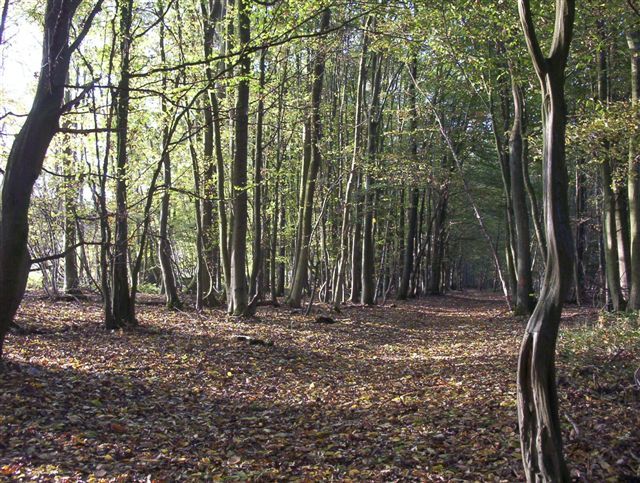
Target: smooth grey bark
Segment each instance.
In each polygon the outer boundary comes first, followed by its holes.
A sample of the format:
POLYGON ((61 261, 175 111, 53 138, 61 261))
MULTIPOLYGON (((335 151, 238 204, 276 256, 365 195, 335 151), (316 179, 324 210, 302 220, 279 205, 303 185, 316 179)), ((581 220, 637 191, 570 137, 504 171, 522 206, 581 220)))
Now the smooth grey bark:
MULTIPOLYGON (((606 142, 604 148, 604 158, 600 166, 603 194, 602 217, 605 264, 607 286, 612 307, 616 312, 624 309, 625 303, 621 287, 620 258, 616 220, 616 195, 613 184, 612 167, 606 142)), ((598 78, 597 88, 599 101, 605 105, 608 101, 608 69, 605 49, 599 49, 597 56, 598 78)), ((600 36, 604 38, 604 24, 599 20, 598 29, 600 36)))
POLYGON ((237 96, 235 108, 235 152, 232 167, 232 194, 233 216, 231 243, 230 271, 231 281, 230 286, 231 292, 228 298, 228 312, 236 316, 249 315, 248 287, 246 272, 247 239, 246 241, 248 215, 247 206, 248 202, 247 189, 248 127, 249 95, 250 95, 249 78, 251 71, 251 60, 247 48, 251 39, 249 4, 242 0, 236 0, 235 7, 237 14, 238 48, 241 53, 238 60, 240 80, 237 87, 237 96))
POLYGON ((352 206, 351 201, 358 184, 358 172, 357 165, 360 155, 360 139, 362 135, 362 114, 367 74, 367 66, 366 61, 368 52, 369 36, 369 30, 374 17, 370 14, 363 24, 363 42, 359 65, 355 109, 355 127, 351 165, 344 195, 342 210, 342 220, 340 234, 340 241, 338 258, 336 262, 336 273, 333 287, 334 287, 332 303, 337 306, 342 302, 345 282, 345 273, 349 244, 349 226, 352 206))
MULTIPOLYGON (((311 101, 311 109, 309 127, 310 135, 309 144, 311 155, 305 182, 303 207, 300 231, 299 248, 294 269, 294 276, 290 293, 287 302, 291 307, 300 307, 302 293, 304 285, 308 278, 308 268, 310 253, 310 247, 312 231, 312 220, 314 200, 318 175, 321 166, 322 158, 319 145, 322 127, 320 109, 324 79, 326 53, 321 46, 313 63, 312 74, 311 101)), ((320 22, 320 32, 325 32, 329 27, 331 15, 330 9, 326 8, 323 12, 320 22)))
MULTIPOLYGON (((382 67, 381 57, 379 53, 375 52, 372 57, 371 67, 373 75, 371 101, 368 112, 367 163, 364 175, 363 224, 363 230, 361 268, 362 286, 360 302, 365 305, 375 305, 375 254, 374 231, 374 216, 375 196, 371 171, 374 167, 379 146, 380 98, 382 67)), ((372 27, 376 28, 375 21, 372 27)))
POLYGON ((624 300, 620 284, 620 274, 618 256, 618 246, 616 234, 615 209, 615 196, 612 187, 612 179, 611 168, 609 160, 604 160, 601 165, 601 172, 603 195, 602 211, 603 239, 603 244, 605 259, 605 269, 607 285, 610 300, 614 311, 619 311, 624 309, 624 300))
MULTIPOLYGON (((505 80, 500 80, 499 95, 501 111, 502 127, 498 127, 493 93, 489 97, 489 106, 494 143, 500 167, 505 204, 505 231, 506 235, 505 250, 505 262, 510 305, 515 301, 517 289, 517 252, 515 228, 515 219, 512 199, 511 180, 508 139, 506 137, 510 131, 509 120, 510 115, 509 108, 509 90, 505 80)), ((499 51, 503 51, 503 46, 498 45, 499 51)))
MULTIPOLYGON (((217 200, 218 240, 219 255, 227 295, 230 299, 230 264, 227 210, 225 198, 225 178, 221 131, 221 116, 219 106, 218 91, 222 92, 214 83, 213 67, 208 63, 204 71, 210 87, 205 103, 204 114, 206 126, 204 138, 204 161, 203 184, 204 198, 201 203, 204 260, 201 264, 199 275, 203 289, 203 305, 214 306, 219 303, 215 295, 215 280, 214 271, 218 256, 218 251, 215 245, 214 223, 215 215, 212 192, 217 200), (215 176, 216 184, 212 184, 215 176)), ((223 28, 219 27, 227 14, 223 0, 201 0, 201 11, 205 20, 203 44, 205 56, 209 58, 213 57, 216 43, 221 54, 225 52, 225 43, 220 33, 223 28)), ((216 68, 219 71, 224 68, 224 62, 219 62, 216 68)), ((228 27, 231 31, 232 21, 228 27)))
MULTIPOLYGON (((194 183, 194 191, 196 198, 194 201, 194 205, 196 228, 196 263, 197 263, 195 276, 196 292, 196 298, 195 307, 197 311, 202 311, 204 307, 204 289, 206 282, 205 278, 206 268, 206 263, 204 253, 205 248, 202 221, 202 200, 201 177, 197 153, 191 135, 188 140, 194 183)), ((187 114, 187 126, 189 134, 193 133, 193 126, 189 115, 187 114)))
POLYGON ((254 225, 252 256, 252 267, 250 276, 249 291, 249 297, 261 297, 261 285, 260 280, 262 273, 263 249, 262 246, 262 193, 264 188, 262 180, 263 162, 263 135, 264 113, 264 100, 265 66, 267 49, 262 49, 259 64, 259 86, 260 90, 257 111, 255 142, 254 171, 253 221, 254 225))
MULTIPOLYGON (((638 143, 637 136, 631 135, 629 144, 628 181, 629 229, 630 239, 631 285, 627 308, 631 310, 640 310, 640 165, 638 143)), ((627 40, 630 51, 632 107, 635 111, 636 122, 638 120, 638 111, 640 96, 640 31, 632 31, 627 33, 627 40)))
POLYGON ((527 325, 519 353, 517 385, 519 430, 524 470, 527 482, 570 482, 570 476, 564 457, 558 407, 555 367, 556 344, 563 304, 571 282, 573 257, 573 245, 568 203, 568 179, 565 150, 566 121, 565 84, 565 70, 572 37, 575 15, 575 0, 557 0, 555 8, 555 27, 549 55, 544 56, 537 36, 529 0, 518 0, 519 14, 528 50, 541 87, 543 134, 543 169, 544 185, 543 196, 547 245, 547 262, 539 301, 527 325))
POLYGON ((283 152, 284 148, 283 137, 284 101, 288 68, 288 63, 286 60, 283 68, 282 79, 279 87, 278 96, 278 108, 276 134, 276 151, 274 192, 271 235, 270 242, 270 289, 272 302, 277 302, 277 297, 282 294, 279 289, 279 284, 280 278, 278 274, 280 264, 284 268, 283 263, 279 264, 277 260, 280 254, 278 244, 282 242, 282 236, 279 236, 279 229, 283 227, 281 218, 285 217, 281 211, 280 203, 285 204, 281 199, 280 190, 280 172, 282 165, 283 152))
POLYGON ((356 177, 356 181, 353 200, 353 225, 351 245, 351 283, 349 300, 353 303, 359 303, 361 298, 362 278, 362 227, 361 214, 362 202, 361 198, 362 178, 362 174, 358 173, 356 177))
MULTIPOLYGON (((409 203, 407 219, 406 241, 404 244, 402 264, 403 262, 402 274, 397 296, 398 300, 404 300, 408 297, 409 289, 414 262, 414 246, 417 234, 417 226, 419 195, 419 190, 416 188, 412 188, 409 195, 409 203)), ((410 143, 410 155, 413 161, 417 161, 417 153, 418 149, 417 140, 417 102, 416 87, 414 79, 417 79, 417 57, 413 57, 409 71, 412 78, 409 83, 410 121, 411 138, 410 143)), ((402 224, 404 224, 404 212, 401 219, 402 224)))
POLYGON ((620 286, 624 297, 628 296, 631 283, 631 265, 629 231, 628 191, 625 181, 615 183, 615 189, 614 193, 615 199, 615 214, 616 236, 618 247, 618 257, 620 277, 620 286))
POLYGON ((576 303, 581 306, 584 301, 584 291, 585 273, 584 258, 586 246, 586 225, 585 214, 587 197, 586 188, 586 176, 584 170, 582 160, 576 160, 575 177, 575 204, 576 216, 575 239, 575 252, 574 279, 576 303))
POLYGON ((530 315, 535 307, 531 269, 529 214, 527 208, 523 167, 523 98, 521 90, 512 75, 512 94, 514 107, 513 118, 513 123, 509 139, 509 161, 511 188, 510 198, 511 196, 515 224, 517 284, 515 298, 514 311, 516 315, 530 315))
POLYGON ((52 139, 58 129, 60 117, 63 111, 64 88, 67 77, 71 56, 85 37, 95 16, 102 5, 101 1, 96 2, 75 40, 70 43, 70 32, 74 16, 81 0, 47 0, 44 18, 42 61, 35 95, 31 109, 14 141, 7 159, 0 198, 0 360, 3 353, 4 339, 24 295, 30 266, 30 257, 27 246, 29 229, 28 214, 33 186, 41 171, 45 156, 52 139))

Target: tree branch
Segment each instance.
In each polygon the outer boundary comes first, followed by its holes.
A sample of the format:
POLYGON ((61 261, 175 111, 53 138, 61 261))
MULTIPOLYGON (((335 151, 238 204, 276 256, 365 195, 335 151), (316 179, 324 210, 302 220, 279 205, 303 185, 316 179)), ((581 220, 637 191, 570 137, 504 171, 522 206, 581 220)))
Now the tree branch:
POLYGON ((561 66, 566 66, 566 61, 568 57, 570 45, 572 38, 575 15, 575 0, 557 0, 554 34, 550 55, 551 60, 559 62, 561 66))
POLYGON ((530 0, 518 0, 518 7, 520 20, 527 46, 533 62, 534 67, 539 77, 542 78, 547 70, 547 61, 542 52, 533 21, 531 9, 530 0))
POLYGON ((33 265, 65 257, 68 254, 77 248, 84 245, 102 245, 102 242, 81 242, 73 245, 69 247, 61 253, 56 254, 38 258, 34 259, 31 259, 30 263, 33 265))
POLYGON ((67 55, 71 55, 80 45, 88 33, 91 27, 93 21, 95 17, 100 11, 102 7, 103 0, 97 0, 97 2, 87 17, 80 32, 74 41, 67 50, 67 55))

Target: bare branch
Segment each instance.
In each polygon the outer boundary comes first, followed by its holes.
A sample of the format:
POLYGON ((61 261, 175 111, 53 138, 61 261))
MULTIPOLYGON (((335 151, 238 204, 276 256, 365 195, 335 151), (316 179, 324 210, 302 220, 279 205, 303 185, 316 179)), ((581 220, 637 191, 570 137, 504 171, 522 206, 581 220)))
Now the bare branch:
POLYGON ((95 5, 85 20, 83 24, 82 28, 80 32, 74 41, 70 46, 67 51, 68 55, 71 55, 80 45, 88 33, 95 17, 100 11, 102 7, 103 0, 97 0, 95 5))
POLYGON ((34 259, 31 259, 30 263, 33 265, 62 258, 77 248, 84 245, 102 245, 102 242, 81 242, 73 245, 69 247, 64 251, 60 253, 34 259))
POLYGON ((533 21, 530 2, 529 0, 518 0, 518 7, 520 20, 527 46, 533 62, 534 67, 539 77, 542 78, 547 70, 547 61, 542 52, 533 21))

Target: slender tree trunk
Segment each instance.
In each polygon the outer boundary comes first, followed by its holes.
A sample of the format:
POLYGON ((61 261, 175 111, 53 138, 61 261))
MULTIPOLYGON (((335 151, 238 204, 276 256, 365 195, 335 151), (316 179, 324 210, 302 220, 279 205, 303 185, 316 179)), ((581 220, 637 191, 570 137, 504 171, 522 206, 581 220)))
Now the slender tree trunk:
MULTIPOLYGON (((628 303, 628 310, 640 310, 640 165, 637 135, 631 134, 629 144, 628 186, 629 221, 631 270, 631 288, 628 303)), ((632 105, 637 122, 640 94, 640 31, 632 31, 627 34, 627 39, 631 55, 632 105)))
MULTIPOLYGON (((294 276, 290 294, 288 300, 288 304, 295 307, 300 306, 303 288, 307 278, 307 273, 310 254, 310 246, 312 231, 312 220, 315 190, 322 159, 319 144, 322 135, 321 131, 322 127, 320 109, 324 79, 325 63, 326 54, 321 46, 313 63, 312 76, 311 108, 310 119, 310 140, 311 156, 304 191, 303 212, 298 255, 294 269, 294 276)), ((320 32, 325 32, 329 27, 331 15, 330 10, 326 7, 320 21, 320 32)))
POLYGON ((130 90, 130 60, 132 12, 133 0, 123 0, 120 4, 120 80, 118 86, 117 111, 116 117, 117 129, 117 146, 116 155, 117 159, 116 182, 116 214, 115 239, 112 266, 112 301, 113 321, 109 326, 109 321, 105 321, 109 330, 137 325, 135 317, 135 308, 132 302, 129 286, 128 241, 128 217, 127 194, 128 159, 128 126, 130 90))
MULTIPOLYGON (((614 311, 624 310, 624 299, 621 288, 619 253, 616 220, 616 199, 613 184, 612 167, 608 147, 604 145, 604 159, 600 166, 602 180, 603 198, 602 214, 603 218, 603 232, 605 259, 605 268, 609 295, 614 311)), ((605 50, 601 49, 598 53, 598 97, 601 103, 606 104, 608 100, 608 70, 605 50)), ((604 26, 602 22, 598 22, 598 29, 602 38, 604 26)))
POLYGON ((362 281, 362 236, 361 209, 362 207, 361 196, 362 174, 358 173, 356 181, 353 206, 353 216, 354 222, 351 249, 351 290, 349 300, 353 303, 358 303, 361 297, 362 281))
POLYGON ((353 152, 351 166, 343 200, 339 252, 336 264, 336 273, 334 285, 333 300, 333 304, 337 306, 342 302, 343 298, 345 275, 345 270, 349 241, 349 225, 351 210, 352 208, 350 204, 354 189, 358 182, 357 164, 359 159, 360 147, 360 139, 362 135, 362 113, 367 74, 367 66, 366 62, 368 50, 368 32, 374 17, 370 15, 364 23, 364 29, 362 50, 360 59, 357 86, 355 109, 355 128, 353 144, 353 152))
POLYGON ((235 152, 232 169, 232 191, 233 219, 231 241, 231 293, 229 299, 228 311, 234 315, 241 316, 248 315, 249 307, 247 278, 246 274, 247 218, 247 175, 248 137, 249 85, 249 77, 251 70, 251 62, 250 55, 246 50, 251 40, 249 4, 245 4, 245 0, 237 0, 235 7, 237 14, 239 43, 238 48, 241 53, 239 57, 239 70, 240 80, 237 87, 237 99, 235 109, 235 152))
MULTIPOLYGON (((367 168, 364 175, 363 232, 361 269, 362 283, 361 302, 365 305, 375 305, 375 254, 374 231, 374 205, 375 196, 371 171, 375 166, 376 157, 379 143, 380 103, 380 96, 382 69, 380 54, 376 52, 372 57, 373 89, 368 115, 369 121, 367 147, 367 168)), ((376 28, 375 18, 372 28, 376 28)))
POLYGON ((539 301, 527 325, 519 354, 518 373, 518 415, 523 463, 526 477, 528 482, 570 482, 570 477, 564 458, 558 407, 555 370, 555 350, 563 304, 571 282, 573 247, 568 202, 568 178, 565 154, 566 108, 564 91, 566 63, 572 36, 575 14, 575 0, 557 0, 556 5, 556 21, 551 49, 548 57, 544 56, 537 38, 529 0, 518 0, 519 12, 526 43, 541 85, 543 136, 544 213, 548 247, 545 275, 539 301))
POLYGON ((517 278, 517 286, 514 311, 518 315, 529 315, 533 310, 535 303, 533 292, 531 269, 530 236, 529 227, 529 216, 526 202, 525 185, 523 173, 523 136, 522 127, 523 105, 522 92, 512 76, 512 92, 514 107, 513 123, 509 141, 509 161, 511 184, 511 195, 515 224, 515 230, 517 245, 516 253, 517 278))
MULTIPOLYGON (((72 151, 70 135, 66 135, 64 143, 63 168, 63 173, 65 177, 65 182, 63 186, 63 203, 64 215, 63 220, 64 230, 64 293, 72 295, 77 295, 81 293, 79 288, 80 282, 79 278, 76 249, 72 248, 76 245, 77 239, 77 224, 76 226, 78 191, 78 182, 76 178, 77 174, 75 169, 76 161, 75 153, 72 151)), ((67 90, 65 94, 65 103, 72 101, 67 90)), ((65 126, 70 128, 74 127, 73 123, 65 122, 65 126)))
POLYGON ((616 236, 618 247, 618 255, 620 278, 620 284, 623 297, 628 296, 631 283, 630 278, 631 273, 630 256, 629 227, 628 192, 625 182, 620 183, 615 183, 616 187, 614 192, 615 202, 615 214, 616 236))
POLYGON ((432 253, 430 260, 431 264, 429 282, 429 293, 432 295, 439 295, 442 293, 441 288, 442 276, 442 260, 444 252, 445 224, 447 209, 449 192, 448 183, 441 189, 435 211, 433 232, 432 253))
POLYGON ((585 277, 584 258, 586 243, 586 220, 584 220, 586 204, 586 177, 584 171, 582 160, 577 160, 575 172, 575 194, 576 216, 575 239, 575 255, 574 278, 576 301, 577 305, 582 305, 584 301, 584 289, 585 277))
POLYGON ((517 289, 517 252, 515 218, 512 197, 510 165, 508 146, 508 142, 503 134, 509 132, 509 96, 508 89, 503 81, 501 81, 500 89, 500 99, 502 115, 502 126, 500 129, 497 124, 497 117, 495 112, 493 96, 490 96, 490 103, 491 123, 497 157, 500 164, 504 195, 505 205, 505 230, 506 234, 505 251, 505 257, 508 282, 508 290, 511 303, 515 301, 517 289))
MULTIPOLYGON (((276 292, 277 296, 283 296, 285 291, 286 277, 286 273, 284 260, 286 255, 286 249, 284 237, 280 236, 279 254, 279 259, 277 270, 277 288, 276 292)), ((280 231, 283 232, 286 226, 286 211, 284 201, 280 201, 279 220, 280 231)))
MULTIPOLYGON (((210 87, 206 100, 204 115, 206 126, 204 136, 204 169, 203 190, 204 198, 201 203, 204 261, 200 265, 200 277, 203 290, 203 304, 211 307, 219 304, 215 294, 215 266, 218 260, 218 252, 215 242, 213 192, 217 200, 218 232, 218 245, 227 297, 230 298, 230 258, 228 250, 228 227, 224 188, 225 187, 224 160, 222 151, 221 124, 217 87, 214 83, 213 68, 208 63, 204 71, 210 87), (217 185, 212 184, 215 176, 217 185)), ((224 40, 221 34, 221 25, 226 13, 222 0, 200 0, 201 11, 205 19, 204 42, 204 53, 207 58, 213 57, 216 43, 221 54, 225 52, 224 40)), ((220 62, 217 70, 224 68, 223 62, 220 62)))
MULTIPOLYGON (((531 212, 531 216, 533 223, 540 254, 544 264, 546 264, 547 252, 546 239, 543 227, 542 218, 538 202, 538 198, 532 182, 529 171, 528 141, 525 136, 523 139, 523 175, 531 212)), ((526 120, 525 116, 522 120, 526 120)))
MULTIPOLYGON (((167 125, 167 116, 168 112, 164 96, 161 102, 163 115, 165 126, 163 126, 163 174, 164 188, 161 203, 159 226, 159 234, 158 257, 162 273, 166 304, 167 308, 172 309, 179 309, 183 307, 179 297, 172 265, 172 254, 169 233, 170 196, 172 183, 171 168, 171 161, 168 148, 169 136, 169 129, 167 125)), ((164 24, 160 23, 160 35, 161 59, 164 65, 166 62, 166 55, 164 41, 164 24)), ((166 74, 162 74, 162 81, 163 90, 166 90, 167 84, 166 74)), ((162 3, 160 3, 160 8, 162 11, 162 3)))
MULTIPOLYGON (((414 244, 416 238, 419 196, 419 190, 415 187, 410 191, 409 210, 408 208, 406 240, 404 251, 402 276, 397 296, 398 300, 405 300, 408 296, 411 277, 413 271, 414 255, 414 244)), ((416 86, 414 80, 417 79, 417 57, 414 56, 410 69, 410 74, 412 78, 409 83, 410 121, 411 138, 410 145, 410 154, 413 161, 417 161, 417 105, 416 86)), ((404 220, 404 212, 402 215, 404 220)))
MULTIPOLYGON (((195 271, 196 295, 196 302, 195 306, 197 311, 202 311, 204 307, 204 288, 206 284, 205 278, 206 268, 206 263, 204 255, 204 237, 202 223, 202 192, 200 180, 200 171, 197 154, 193 141, 192 136, 189 136, 189 151, 191 160, 194 183, 194 191, 196 195, 194 205, 196 228, 196 267, 195 271)), ((187 114, 187 126, 189 134, 193 134, 193 126, 189 114, 187 114)))
POLYGON ((263 140, 264 104, 265 62, 267 49, 262 49, 260 57, 260 64, 259 85, 260 89, 257 110, 254 168, 254 186, 253 215, 254 227, 252 267, 250 276, 249 293, 251 297, 260 297, 261 293, 261 285, 259 281, 262 265, 263 256, 262 249, 262 200, 263 140))

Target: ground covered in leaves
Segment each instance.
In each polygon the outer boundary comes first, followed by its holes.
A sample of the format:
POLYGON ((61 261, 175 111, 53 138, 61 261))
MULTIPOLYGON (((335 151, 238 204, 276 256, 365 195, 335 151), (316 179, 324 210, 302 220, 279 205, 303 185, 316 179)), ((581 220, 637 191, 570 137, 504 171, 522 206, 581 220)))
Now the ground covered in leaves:
MULTIPOLYGON (((191 312, 169 312, 159 305, 142 305, 137 312, 142 328, 129 332, 107 333, 101 328, 99 304, 87 302, 48 302, 29 296, 19 313, 18 322, 38 333, 9 335, 6 349, 7 369, 0 376, 0 478, 55 480, 237 480, 514 481, 522 478, 516 418, 515 384, 516 356, 525 321, 509 317, 499 299, 487 294, 469 293, 400 303, 396 307, 346 307, 331 325, 313 323, 317 313, 306 316, 284 308, 260 308, 256 320, 235 320, 216 310, 202 315, 191 312), (236 339, 238 333, 264 341, 264 345, 236 339)), ((603 319, 596 311, 571 308, 565 314, 558 361, 560 398, 567 457, 574 478, 583 481, 640 481, 640 394, 633 375, 640 364, 640 334, 636 321, 603 319)))

